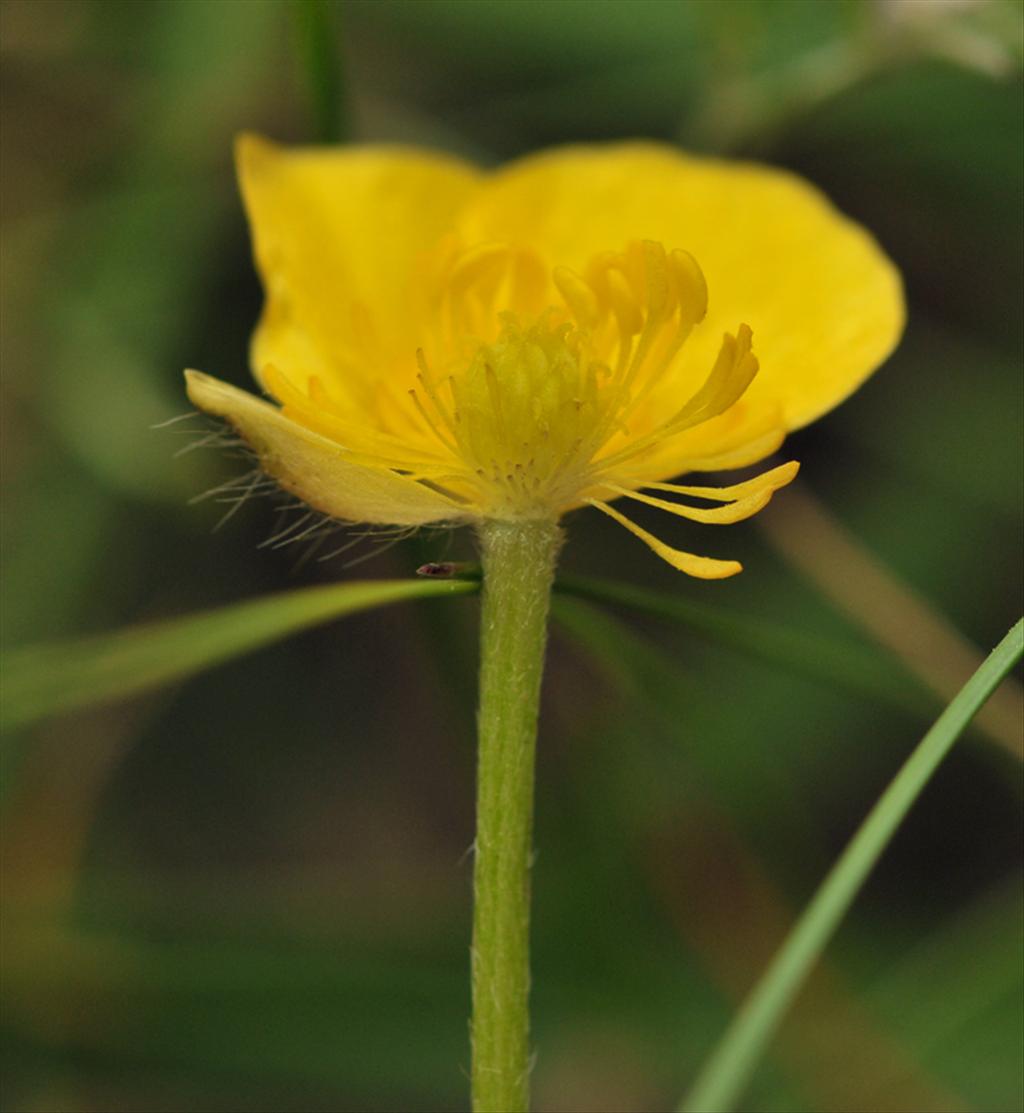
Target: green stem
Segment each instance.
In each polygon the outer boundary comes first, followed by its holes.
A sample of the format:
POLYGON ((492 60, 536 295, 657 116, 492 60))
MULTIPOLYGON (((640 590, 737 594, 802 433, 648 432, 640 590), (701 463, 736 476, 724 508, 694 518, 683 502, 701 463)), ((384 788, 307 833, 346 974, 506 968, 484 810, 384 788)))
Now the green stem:
POLYGON ((912 805, 970 720, 1024 653, 1024 619, 1018 621, 956 696, 908 758, 853 837, 748 998, 681 1105, 679 1113, 721 1113, 733 1109, 760 1056, 805 979, 912 805))
POLYGON ((474 912, 472 958, 472 1088, 474 1113, 526 1113, 529 1100, 529 876, 531 856, 535 740, 551 586, 561 537, 557 524, 547 521, 491 522, 480 527, 483 556, 477 817, 474 868, 474 912))
POLYGON ((339 11, 333 0, 292 0, 298 49, 303 73, 307 86, 316 141, 322 143, 338 143, 346 137, 348 126, 344 101, 345 95, 344 68, 339 42, 339 11))

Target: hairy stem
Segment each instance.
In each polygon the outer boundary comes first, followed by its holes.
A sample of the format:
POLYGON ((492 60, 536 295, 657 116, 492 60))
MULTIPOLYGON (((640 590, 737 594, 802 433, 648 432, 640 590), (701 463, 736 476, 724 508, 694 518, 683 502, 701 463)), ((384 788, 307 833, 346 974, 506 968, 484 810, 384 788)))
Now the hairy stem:
POLYGON ((472 1088, 474 1113, 526 1113, 529 1101, 529 907, 535 743, 550 594, 561 533, 555 523, 547 521, 505 522, 491 521, 480 527, 483 555, 477 816, 474 868, 474 910, 472 960, 472 1088))

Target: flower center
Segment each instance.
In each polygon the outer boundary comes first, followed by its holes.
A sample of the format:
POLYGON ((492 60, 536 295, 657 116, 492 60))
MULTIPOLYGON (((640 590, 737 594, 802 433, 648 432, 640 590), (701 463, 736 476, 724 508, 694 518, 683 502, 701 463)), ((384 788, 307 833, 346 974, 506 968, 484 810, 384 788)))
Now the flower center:
POLYGON ((637 460, 671 436, 719 414, 742 394, 756 370, 746 329, 724 341, 721 356, 702 387, 669 373, 688 335, 706 313, 707 293, 701 269, 690 255, 649 241, 631 244, 625 252, 597 255, 582 276, 562 266, 549 273, 528 253, 503 245, 487 245, 451 255, 436 280, 439 293, 424 316, 425 347, 417 352, 419 386, 409 391, 422 422, 458 463, 446 480, 454 490, 498 517, 558 516, 602 483, 609 466, 637 460))
POLYGON ((494 342, 480 344, 466 365, 446 380, 452 407, 446 405, 424 357, 420 355, 421 379, 426 405, 414 390, 413 396, 425 420, 475 477, 475 484, 495 514, 515 516, 550 516, 552 506, 579 489, 580 475, 602 438, 601 388, 610 373, 590 352, 588 335, 553 308, 526 326, 511 310, 500 313, 501 331, 494 342))

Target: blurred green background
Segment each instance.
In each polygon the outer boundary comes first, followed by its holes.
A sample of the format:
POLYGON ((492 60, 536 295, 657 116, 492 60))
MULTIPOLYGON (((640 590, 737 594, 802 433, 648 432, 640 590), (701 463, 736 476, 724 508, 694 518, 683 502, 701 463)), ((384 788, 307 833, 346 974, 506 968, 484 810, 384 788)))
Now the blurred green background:
MULTIPOLYGON (((224 507, 188 500, 245 467, 213 450, 176 455, 197 426, 151 427, 187 411, 180 370, 191 365, 245 386, 247 339, 261 304, 229 158, 233 134, 249 128, 288 142, 311 141, 331 120, 316 92, 316 58, 338 52, 339 119, 353 138, 438 146, 490 164, 551 143, 650 135, 694 149, 769 160, 803 173, 876 233, 906 274, 911 324, 899 353, 844 407, 790 441, 804 477, 759 519, 714 536, 748 571, 721 585, 685 580, 597 514, 573 515, 563 568, 645 585, 730 613, 755 633, 777 622, 875 655, 914 699, 875 699, 819 669, 760 659, 677 625, 566 601, 554 630, 540 742, 534 898, 535 1105, 540 1110, 666 1110, 677 1100, 739 1001, 854 828, 974 659, 1020 616, 1022 196, 1021 4, 1014 0, 369 0, 316 6, 277 0, 6 0, 2 7, 3 133, 4 641, 15 646, 177 615, 312 582, 408 576, 424 559, 473 558, 471 535, 426 534, 385 551, 374 541, 332 561, 259 545, 275 530, 272 504, 254 499, 214 533, 224 507)), ((459 598, 372 612, 311 632, 158 694, 51 721, 4 744, 4 1109, 14 1111, 459 1110, 466 1099, 476 600, 459 598)), ((1023 1106, 1019 687, 1013 680, 955 752, 897 838, 777 1040, 746 1100, 748 1110, 1016 1110, 1023 1106)))

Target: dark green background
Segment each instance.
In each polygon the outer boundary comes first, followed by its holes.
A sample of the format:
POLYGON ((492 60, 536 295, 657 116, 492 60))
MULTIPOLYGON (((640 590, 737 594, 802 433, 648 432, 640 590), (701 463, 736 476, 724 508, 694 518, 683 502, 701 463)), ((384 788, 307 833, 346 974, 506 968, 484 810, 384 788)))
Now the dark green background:
MULTIPOLYGON (((357 616, 145 699, 51 722, 5 747, 5 1109, 13 1111, 172 1110, 458 1110, 466 1105, 475 600, 450 600, 357 616)), ((980 648, 991 647, 1021 613, 1021 4, 815 0, 364 0, 324 7, 344 67, 342 121, 354 137, 439 146, 491 164, 550 143, 641 136, 770 161, 802 172, 876 233, 906 275, 911 323, 900 351, 850 402, 790 442, 807 487, 865 548, 980 648)), ((230 163, 231 137, 244 127, 284 141, 310 141, 331 115, 310 96, 307 9, 272 0, 7 0, 3 7, 4 639, 11 646, 197 610, 284 588, 340 578, 404 577, 426 558, 473 556, 472 536, 425 534, 353 567, 259 547, 277 520, 269 500, 253 500, 215 534, 221 508, 187 501, 240 469, 216 451, 173 455, 194 433, 150 427, 187 410, 179 373, 188 365, 246 385, 246 342, 261 303, 230 163)), ((661 624, 578 614, 553 636, 540 746, 534 901, 535 1094, 539 1110, 665 1110, 676 1100, 793 917, 928 721, 661 624)), ((1021 1109, 1020 764, 976 731, 962 741, 901 832, 757 1076, 746 1107, 759 1110, 1021 1109)), ((606 520, 585 512, 570 518, 565 570, 605 575, 827 636, 866 639, 773 547, 756 521, 724 531, 681 527, 675 543, 745 560, 745 575, 718 585, 683 579, 606 520)))

